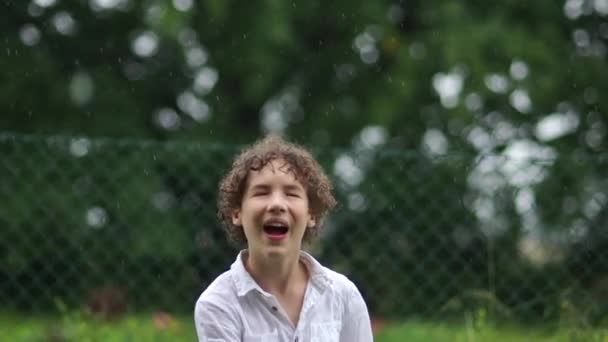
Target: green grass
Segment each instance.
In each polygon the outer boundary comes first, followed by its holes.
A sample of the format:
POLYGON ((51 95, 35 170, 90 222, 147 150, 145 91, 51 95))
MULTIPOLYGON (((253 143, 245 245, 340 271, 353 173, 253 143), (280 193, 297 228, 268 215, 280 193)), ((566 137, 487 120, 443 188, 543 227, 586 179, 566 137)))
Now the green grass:
MULTIPOLYGON (((0 314, 0 341, 70 341, 87 342, 102 341, 106 342, 123 341, 148 341, 157 342, 170 341, 175 342, 196 341, 192 317, 175 318, 165 315, 142 315, 130 316, 114 322, 109 322, 85 317, 79 314, 71 314, 60 317, 40 317, 0 314)), ((497 327, 487 323, 480 324, 476 322, 460 324, 456 323, 408 321, 400 324, 389 324, 376 335, 375 342, 432 341, 468 342, 489 341, 527 341, 608 342, 608 329, 558 329, 547 327, 532 328, 528 327, 506 326, 497 327)))
POLYGON ((163 316, 143 315, 131 316, 112 322, 84 317, 78 314, 70 314, 59 318, 55 317, 28 317, 12 315, 0 315, 0 341, 74 341, 83 342, 106 341, 110 342, 117 341, 150 341, 154 342, 173 341, 197 341, 192 320, 184 317, 179 319, 163 316))
POLYGON ((507 326, 495 327, 488 325, 483 327, 463 324, 419 322, 415 321, 389 326, 374 337, 376 342, 396 342, 441 341, 460 342, 503 341, 524 342, 528 341, 539 342, 601 342, 608 341, 608 329, 587 330, 575 329, 555 329, 547 327, 539 327, 535 328, 527 327, 507 326))

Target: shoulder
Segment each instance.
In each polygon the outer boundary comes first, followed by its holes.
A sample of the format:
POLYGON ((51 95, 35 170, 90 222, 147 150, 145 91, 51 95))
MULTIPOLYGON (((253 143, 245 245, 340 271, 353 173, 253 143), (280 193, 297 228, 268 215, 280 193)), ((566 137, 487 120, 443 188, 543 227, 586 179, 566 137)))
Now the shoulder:
POLYGON ((348 300, 352 299, 354 297, 361 297, 360 291, 355 283, 345 275, 326 267, 323 267, 324 272, 330 280, 331 287, 334 293, 341 296, 343 299, 348 300))
POLYGON ((347 298, 351 296, 360 296, 360 292, 354 282, 345 275, 330 268, 323 265, 310 254, 302 251, 301 255, 308 265, 315 283, 320 284, 322 281, 324 287, 329 285, 329 290, 332 296, 338 296, 338 298, 347 298))
POLYGON ((198 317, 202 315, 213 314, 217 314, 221 312, 228 313, 233 309, 236 304, 238 299, 235 286, 232 280, 232 275, 230 271, 226 271, 216 278, 201 294, 196 301, 195 310, 195 315, 198 317))
POLYGON ((326 274, 330 277, 331 281, 332 295, 340 300, 340 306, 342 309, 342 322, 348 322, 355 321, 361 319, 365 321, 369 321, 369 313, 364 299, 356 284, 346 276, 330 269, 325 268, 326 274))
POLYGON ((239 314, 239 304, 236 289, 229 270, 215 279, 202 293, 195 304, 194 315, 195 328, 200 341, 215 340, 220 341, 238 341, 242 330, 242 321, 239 314))

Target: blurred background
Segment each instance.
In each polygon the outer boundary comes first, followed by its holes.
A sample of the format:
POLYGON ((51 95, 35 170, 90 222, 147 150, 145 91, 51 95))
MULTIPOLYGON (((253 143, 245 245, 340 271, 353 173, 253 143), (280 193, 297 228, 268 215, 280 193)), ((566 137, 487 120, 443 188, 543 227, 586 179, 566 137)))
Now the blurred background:
POLYGON ((203 289, 232 263, 239 248, 228 243, 216 217, 216 186, 241 147, 268 133, 278 133, 311 149, 334 181, 340 205, 327 222, 320 239, 308 248, 321 262, 354 280, 368 303, 378 341, 591 341, 604 341, 608 333, 608 96, 608 0, 524 1, 317 1, 119 0, 1 0, 0 15, 0 340, 7 341, 194 341, 193 304, 203 289))

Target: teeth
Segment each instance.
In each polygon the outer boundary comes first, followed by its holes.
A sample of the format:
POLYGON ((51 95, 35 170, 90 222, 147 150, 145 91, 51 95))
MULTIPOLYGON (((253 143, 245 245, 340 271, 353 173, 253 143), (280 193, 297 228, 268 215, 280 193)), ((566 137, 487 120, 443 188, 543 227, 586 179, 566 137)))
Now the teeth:
POLYGON ((283 228, 281 227, 286 227, 286 225, 278 223, 269 223, 265 225, 267 226, 274 227, 278 227, 283 228))

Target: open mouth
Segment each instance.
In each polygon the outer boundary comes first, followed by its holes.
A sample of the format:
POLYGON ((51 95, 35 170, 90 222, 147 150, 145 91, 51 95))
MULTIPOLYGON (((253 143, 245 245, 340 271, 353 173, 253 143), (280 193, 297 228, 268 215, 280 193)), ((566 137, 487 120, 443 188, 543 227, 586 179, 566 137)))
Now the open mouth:
POLYGON ((279 240, 285 237, 288 231, 288 228, 286 224, 282 223, 272 222, 274 223, 268 223, 264 224, 263 229, 264 231, 269 237, 270 238, 274 240, 279 240))

